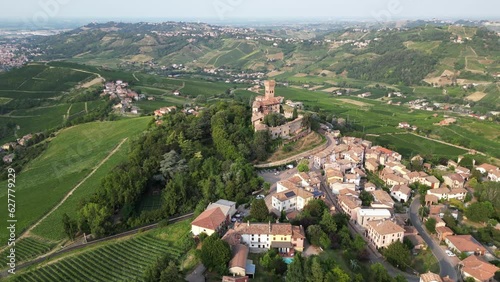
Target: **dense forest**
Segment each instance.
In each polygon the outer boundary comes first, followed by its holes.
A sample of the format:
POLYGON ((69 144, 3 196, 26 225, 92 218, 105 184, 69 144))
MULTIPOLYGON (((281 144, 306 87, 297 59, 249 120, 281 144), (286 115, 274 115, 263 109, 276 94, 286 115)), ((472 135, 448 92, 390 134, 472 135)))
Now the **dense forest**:
POLYGON ((79 231, 101 236, 159 220, 178 214, 186 213, 197 209, 204 209, 208 203, 222 198, 243 203, 252 192, 261 188, 263 180, 258 178, 250 161, 260 157, 267 152, 255 148, 267 148, 269 139, 254 133, 250 124, 250 110, 241 104, 222 102, 205 109, 199 116, 187 115, 181 112, 166 116, 159 127, 152 122, 148 132, 133 142, 127 161, 117 167, 103 179, 98 193, 80 204, 78 219, 72 219, 73 223, 66 226, 78 226, 79 231), (137 206, 144 194, 150 189, 161 192, 161 208, 150 211, 139 211, 137 206))

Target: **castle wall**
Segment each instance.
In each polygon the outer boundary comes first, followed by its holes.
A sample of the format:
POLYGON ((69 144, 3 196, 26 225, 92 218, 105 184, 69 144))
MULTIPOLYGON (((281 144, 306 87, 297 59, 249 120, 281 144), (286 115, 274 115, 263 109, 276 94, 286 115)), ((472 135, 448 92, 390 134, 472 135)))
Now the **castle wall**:
POLYGON ((283 138, 283 139, 287 139, 291 137, 291 135, 293 135, 297 134, 303 129, 302 124, 302 117, 300 117, 295 120, 287 123, 281 126, 275 127, 268 127, 269 133, 270 134, 272 139, 283 138))

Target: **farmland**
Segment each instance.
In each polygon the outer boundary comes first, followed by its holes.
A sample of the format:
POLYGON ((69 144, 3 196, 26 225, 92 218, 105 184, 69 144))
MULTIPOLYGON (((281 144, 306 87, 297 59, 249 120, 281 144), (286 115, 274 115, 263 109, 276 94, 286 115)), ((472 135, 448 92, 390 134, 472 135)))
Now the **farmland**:
MULTIPOLYGON (((277 88, 276 94, 295 101, 301 101, 310 108, 319 107, 320 111, 345 119, 352 124, 354 131, 361 132, 365 134, 379 134, 404 132, 396 127, 401 122, 407 122, 418 127, 421 132, 428 132, 434 137, 455 144, 460 145, 486 153, 496 158, 500 157, 500 153, 498 150, 500 125, 493 123, 479 121, 464 117, 459 117, 459 122, 455 125, 448 127, 441 127, 433 125, 444 119, 441 117, 434 117, 433 113, 425 111, 410 111, 405 107, 391 105, 368 99, 363 99, 355 97, 349 97, 350 101, 355 101, 372 106, 361 108, 350 103, 346 103, 340 98, 334 97, 321 91, 315 92, 302 89, 290 88, 277 88)), ((445 151, 435 150, 436 155, 449 156, 450 154, 445 151)), ((408 146, 401 143, 403 151, 408 146)), ((399 151, 399 147, 395 143, 395 149, 399 151)))
MULTIPOLYGON (((26 166, 23 172, 18 175, 16 183, 18 187, 16 191, 17 204, 22 207, 31 207, 28 209, 18 209, 16 216, 18 217, 17 232, 21 232, 50 210, 69 191, 92 170, 92 168, 108 155, 111 150, 123 139, 127 137, 131 138, 146 129, 151 118, 145 118, 129 119, 112 122, 101 122, 89 123, 62 130, 50 143, 45 152, 26 166)), ((6 200, 6 190, 0 193, 0 200, 6 200)), ((53 229, 55 239, 59 236, 60 229, 53 229)), ((5 242, 6 234, 2 232, 1 242, 5 242)), ((2 218, 6 216, 6 211, 1 211, 2 218)), ((5 228, 5 223, 1 223, 0 228, 5 228)), ((4 187, 7 182, 1 182, 4 187)))
POLYGON ((166 255, 173 261, 178 261, 183 257, 184 253, 176 240, 184 237, 189 231, 189 222, 183 221, 164 228, 154 230, 131 238, 116 240, 109 242, 99 244, 96 246, 59 257, 40 266, 32 269, 14 277, 9 281, 79 281, 83 276, 94 281, 133 281, 140 280, 148 268, 160 257, 166 255))
MULTIPOLYGON (((19 263, 31 259, 35 258, 40 255, 45 253, 52 249, 55 244, 49 242, 31 238, 26 238, 16 241, 15 247, 16 261, 19 263)), ((6 250, 0 254, 0 268, 5 268, 8 261, 7 255, 10 253, 6 250)))

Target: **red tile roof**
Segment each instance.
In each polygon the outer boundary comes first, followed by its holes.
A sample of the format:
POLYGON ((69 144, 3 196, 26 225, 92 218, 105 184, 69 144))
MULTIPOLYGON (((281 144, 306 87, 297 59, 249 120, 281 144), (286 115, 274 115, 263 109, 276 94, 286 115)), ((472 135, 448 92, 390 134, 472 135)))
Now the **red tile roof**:
POLYGON ((212 230, 216 230, 226 219, 226 217, 222 211, 218 206, 217 208, 206 210, 197 217, 192 223, 192 225, 198 226, 207 229, 212 230))

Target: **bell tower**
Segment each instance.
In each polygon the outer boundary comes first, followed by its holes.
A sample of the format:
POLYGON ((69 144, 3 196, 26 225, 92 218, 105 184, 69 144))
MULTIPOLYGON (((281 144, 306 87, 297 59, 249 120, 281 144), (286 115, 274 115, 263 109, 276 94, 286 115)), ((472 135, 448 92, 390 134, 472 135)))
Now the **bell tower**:
POLYGON ((268 100, 274 98, 274 94, 276 82, 273 80, 266 80, 265 82, 264 80, 265 90, 265 99, 268 100))

